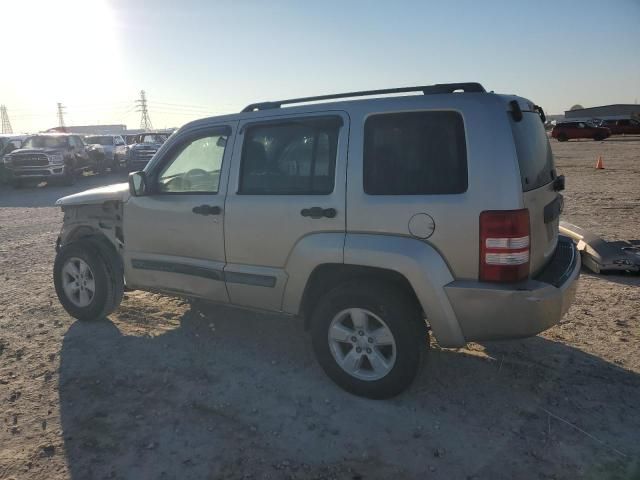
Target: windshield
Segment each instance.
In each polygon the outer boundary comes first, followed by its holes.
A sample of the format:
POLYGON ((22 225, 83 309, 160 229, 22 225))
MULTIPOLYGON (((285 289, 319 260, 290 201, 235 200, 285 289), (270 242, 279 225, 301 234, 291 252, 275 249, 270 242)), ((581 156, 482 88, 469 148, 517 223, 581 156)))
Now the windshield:
POLYGON ((141 142, 139 143, 163 143, 167 140, 168 136, 167 134, 145 134, 147 135, 142 135, 141 142))
POLYGON ((68 145, 68 137, 60 136, 35 136, 27 139, 22 146, 22 148, 66 148, 68 145))
POLYGON ((85 137, 85 143, 90 144, 97 144, 105 146, 112 145, 113 145, 113 137, 107 136, 87 136, 89 137, 85 137))

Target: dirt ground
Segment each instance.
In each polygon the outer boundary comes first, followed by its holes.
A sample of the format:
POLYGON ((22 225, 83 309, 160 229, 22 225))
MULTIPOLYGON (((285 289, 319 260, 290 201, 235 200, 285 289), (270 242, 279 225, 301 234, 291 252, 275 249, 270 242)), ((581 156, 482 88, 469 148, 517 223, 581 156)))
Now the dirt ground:
MULTIPOLYGON (((389 401, 371 401, 345 394, 326 378, 314 361, 308 337, 299 321, 220 307, 203 315, 181 300, 142 292, 128 292, 120 309, 105 322, 83 323, 72 320, 58 304, 51 281, 54 246, 62 215, 52 204, 55 198, 118 178, 87 177, 74 187, 29 188, 15 191, 0 186, 0 478, 5 479, 328 479, 427 478, 460 479, 640 479, 640 277, 616 275, 598 276, 583 272, 575 304, 560 324, 534 339, 476 344, 454 351, 433 346, 423 371, 409 392, 389 401)), ((599 141, 552 143, 559 171, 567 176, 565 219, 611 239, 640 239, 640 136, 599 141), (603 155, 606 170, 593 169, 597 155, 603 155)))

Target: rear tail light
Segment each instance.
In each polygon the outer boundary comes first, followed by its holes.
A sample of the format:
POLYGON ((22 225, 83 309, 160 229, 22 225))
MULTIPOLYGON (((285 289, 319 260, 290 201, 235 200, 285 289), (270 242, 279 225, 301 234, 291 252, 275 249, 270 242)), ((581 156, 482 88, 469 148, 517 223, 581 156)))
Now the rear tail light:
POLYGON ((516 282, 527 278, 529 272, 530 236, 529 213, 528 209, 515 210, 485 211, 480 214, 480 260, 479 277, 481 281, 498 282, 516 282))

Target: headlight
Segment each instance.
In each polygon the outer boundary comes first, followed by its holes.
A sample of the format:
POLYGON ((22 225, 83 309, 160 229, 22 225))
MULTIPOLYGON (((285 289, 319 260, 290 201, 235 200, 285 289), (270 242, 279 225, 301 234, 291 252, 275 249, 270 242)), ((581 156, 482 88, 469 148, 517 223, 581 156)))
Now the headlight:
POLYGON ((64 160, 63 155, 59 154, 54 154, 49 156, 50 162, 53 164, 63 164, 64 162, 64 160))
POLYGON ((12 159, 10 155, 5 155, 2 160, 5 165, 11 165, 12 163, 12 159))

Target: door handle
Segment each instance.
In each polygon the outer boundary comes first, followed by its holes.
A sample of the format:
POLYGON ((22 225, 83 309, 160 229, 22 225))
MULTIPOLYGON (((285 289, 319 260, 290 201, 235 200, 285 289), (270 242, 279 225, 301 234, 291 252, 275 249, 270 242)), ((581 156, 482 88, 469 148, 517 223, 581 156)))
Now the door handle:
POLYGON ((201 205, 199 206, 193 207, 192 212, 196 214, 203 215, 219 215, 222 211, 220 207, 219 206, 205 205, 201 205))
POLYGON ((310 217, 313 219, 318 219, 323 217, 330 218, 334 218, 337 214, 336 209, 332 208, 328 208, 324 209, 320 207, 313 207, 300 210, 301 215, 306 217, 310 217))

